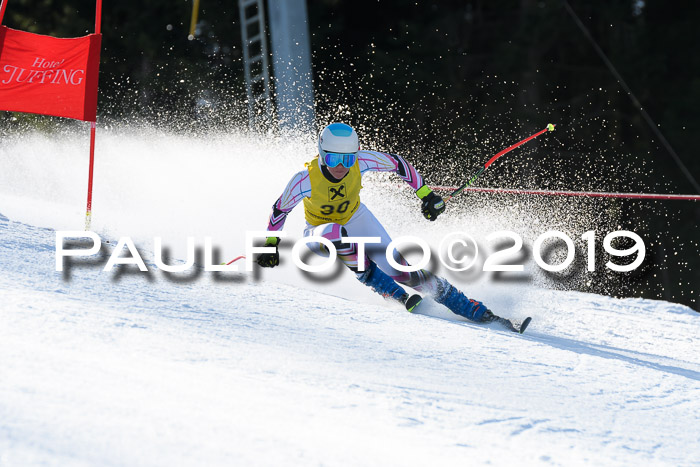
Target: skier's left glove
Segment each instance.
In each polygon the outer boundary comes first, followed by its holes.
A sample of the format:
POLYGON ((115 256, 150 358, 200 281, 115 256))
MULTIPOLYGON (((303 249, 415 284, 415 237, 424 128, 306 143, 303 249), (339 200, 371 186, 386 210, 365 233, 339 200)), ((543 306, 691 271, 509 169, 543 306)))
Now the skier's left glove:
POLYGON ((423 185, 420 189, 416 191, 416 195, 422 200, 422 212, 425 218, 433 222, 445 209, 445 205, 444 201, 440 196, 435 194, 427 185, 423 185))
POLYGON ((267 237, 265 244, 266 247, 275 247, 275 253, 261 253, 258 257, 257 264, 262 267, 269 267, 271 268, 279 265, 279 255, 278 246, 280 242, 280 238, 276 237, 267 237))

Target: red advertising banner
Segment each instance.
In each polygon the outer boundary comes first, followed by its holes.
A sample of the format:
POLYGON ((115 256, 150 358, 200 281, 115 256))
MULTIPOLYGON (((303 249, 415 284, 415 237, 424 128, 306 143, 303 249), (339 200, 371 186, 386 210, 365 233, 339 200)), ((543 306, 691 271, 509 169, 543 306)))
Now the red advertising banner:
POLYGON ((0 110, 23 112, 65 117, 92 122, 96 121, 98 78, 101 41, 101 34, 93 34, 77 38, 57 38, 15 30, 0 25, 0 110))

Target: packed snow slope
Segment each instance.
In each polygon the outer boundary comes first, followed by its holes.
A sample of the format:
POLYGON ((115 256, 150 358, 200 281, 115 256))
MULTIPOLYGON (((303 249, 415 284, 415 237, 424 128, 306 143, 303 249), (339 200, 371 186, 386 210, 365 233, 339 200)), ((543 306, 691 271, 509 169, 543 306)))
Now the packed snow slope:
MULTIPOLYGON (((148 274, 131 267, 109 273, 102 270, 106 257, 72 261, 64 273, 55 271, 55 230, 81 228, 86 157, 79 139, 26 136, 0 146, 0 295, 0 465, 567 465, 696 465, 700 460, 700 366, 698 314, 686 307, 667 302, 548 290, 538 281, 497 282, 484 278, 465 278, 459 286, 506 318, 534 317, 526 335, 463 321, 428 298, 414 315, 376 297, 344 271, 322 281, 309 279, 287 264, 271 271, 216 274, 195 269, 183 277, 162 273, 147 258, 148 274)), ((245 230, 264 230, 270 205, 313 146, 307 142, 262 148, 254 141, 234 136, 201 141, 193 137, 115 131, 98 138, 94 230, 104 237, 134 236, 145 256, 151 257, 153 235, 162 236, 176 257, 182 258, 185 236, 211 236, 225 258, 241 253, 245 230)), ((394 235, 418 235, 432 242, 459 226, 479 224, 476 234, 505 227, 518 231, 519 219, 508 214, 453 213, 433 224, 424 223, 412 197, 390 194, 395 182, 379 178, 367 181, 364 200, 394 235)), ((294 212, 286 228, 298 238, 303 219, 294 212)))

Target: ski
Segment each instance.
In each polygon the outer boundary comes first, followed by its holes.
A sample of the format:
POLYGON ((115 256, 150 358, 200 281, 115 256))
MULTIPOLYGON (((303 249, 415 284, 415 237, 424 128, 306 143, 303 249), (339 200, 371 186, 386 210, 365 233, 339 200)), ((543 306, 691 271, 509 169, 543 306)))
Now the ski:
POLYGON ((486 318, 485 322, 496 322, 500 324, 509 330, 517 333, 522 334, 527 328, 531 321, 531 317, 528 317, 521 323, 514 322, 508 319, 492 314, 486 318))
POLYGON ((531 317, 527 317, 520 325, 518 331, 521 335, 525 331, 531 321, 532 318, 531 317))
POLYGON ((416 307, 422 302, 422 298, 419 294, 414 294, 407 298, 404 304, 408 312, 413 312, 416 307))

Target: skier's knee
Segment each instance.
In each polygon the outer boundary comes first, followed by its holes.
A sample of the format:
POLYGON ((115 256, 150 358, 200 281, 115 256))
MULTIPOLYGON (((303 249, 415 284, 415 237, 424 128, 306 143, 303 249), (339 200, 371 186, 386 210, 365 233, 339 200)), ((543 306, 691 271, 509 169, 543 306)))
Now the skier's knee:
POLYGON ((428 294, 434 297, 438 294, 438 277, 426 270, 422 269, 408 273, 403 277, 397 281, 406 286, 413 288, 419 292, 428 294))
POLYGON ((347 231, 344 226, 336 223, 329 223, 315 230, 316 234, 321 236, 331 242, 336 248, 341 242, 341 237, 347 237, 347 231))
POLYGON ((426 284, 427 282, 431 280, 432 276, 430 272, 421 269, 417 271, 411 271, 409 276, 407 280, 403 284, 415 289, 420 288, 426 284))
MULTIPOLYGON (((329 224, 324 226, 322 236, 331 242, 340 260, 351 270, 357 273, 360 266, 364 264, 365 270, 368 266, 368 262, 367 256, 361 257, 358 256, 357 244, 343 242, 342 238, 349 236, 345 227, 339 224, 329 224)), ((322 244, 324 250, 325 248, 322 244)))
MULTIPOLYGON (((348 247, 350 244, 343 243, 341 239, 348 236, 347 230, 342 226, 336 223, 340 228, 336 230, 340 235, 334 234, 333 238, 329 238, 333 244, 337 251, 348 247)), ((335 228, 332 232, 336 232, 335 228)))
MULTIPOLYGON (((337 251, 342 245, 341 238, 347 236, 346 228, 339 224, 333 223, 331 224, 326 224, 315 229, 315 235, 319 235, 331 242, 337 251)), ((321 242, 320 247, 322 252, 327 253, 329 249, 321 242)))

